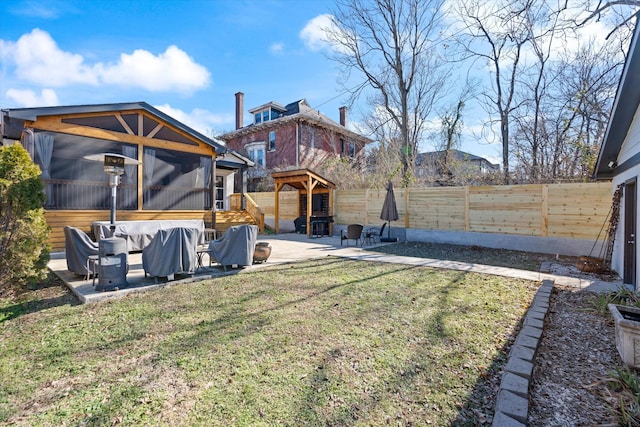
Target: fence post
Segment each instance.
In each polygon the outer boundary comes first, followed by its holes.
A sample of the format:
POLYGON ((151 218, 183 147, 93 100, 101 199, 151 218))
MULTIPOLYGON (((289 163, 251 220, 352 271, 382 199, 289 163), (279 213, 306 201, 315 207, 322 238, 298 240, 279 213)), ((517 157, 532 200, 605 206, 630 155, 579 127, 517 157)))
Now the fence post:
POLYGON ((371 224, 369 220, 369 192, 370 190, 369 189, 365 189, 365 195, 364 193, 365 199, 365 210, 364 208, 365 214, 365 219, 364 224, 368 225, 371 224))
POLYGON ((543 184, 541 190, 541 236, 544 237, 548 236, 548 201, 549 195, 548 193, 549 189, 548 184, 543 184))
POLYGON ((405 207, 404 205, 405 217, 405 221, 404 219, 405 224, 405 228, 408 229, 410 226, 410 221, 409 202, 410 195, 409 194, 409 188, 408 186, 404 188, 404 201, 405 207))
POLYGON ((470 230, 470 226, 469 201, 470 195, 469 186, 465 186, 464 189, 465 189, 464 194, 464 231, 467 232, 470 230))

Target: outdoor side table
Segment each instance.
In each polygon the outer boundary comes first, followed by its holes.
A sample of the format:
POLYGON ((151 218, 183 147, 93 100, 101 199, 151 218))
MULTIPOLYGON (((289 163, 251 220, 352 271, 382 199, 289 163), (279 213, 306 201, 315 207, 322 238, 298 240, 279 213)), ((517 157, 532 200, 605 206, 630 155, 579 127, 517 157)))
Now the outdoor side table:
POLYGON ((99 263, 99 255, 95 254, 97 255, 89 255, 87 259, 87 266, 86 264, 87 273, 86 280, 89 280, 89 276, 91 275, 93 281, 91 286, 95 286, 95 282, 97 274, 99 263))
POLYGON ((196 251, 197 261, 197 268, 204 268, 203 262, 203 258, 205 254, 209 254, 209 267, 211 267, 212 261, 211 252, 210 254, 209 246, 207 245, 203 245, 198 247, 197 247, 196 251))

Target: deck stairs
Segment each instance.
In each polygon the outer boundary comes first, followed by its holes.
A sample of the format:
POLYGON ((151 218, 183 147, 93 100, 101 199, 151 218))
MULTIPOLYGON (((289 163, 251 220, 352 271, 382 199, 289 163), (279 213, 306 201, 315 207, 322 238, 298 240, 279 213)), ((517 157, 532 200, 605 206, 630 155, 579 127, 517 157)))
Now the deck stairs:
POLYGON ((216 225, 217 235, 221 236, 229 227, 234 226, 246 224, 254 225, 258 225, 251 215, 245 210, 241 211, 220 211, 216 212, 216 225))

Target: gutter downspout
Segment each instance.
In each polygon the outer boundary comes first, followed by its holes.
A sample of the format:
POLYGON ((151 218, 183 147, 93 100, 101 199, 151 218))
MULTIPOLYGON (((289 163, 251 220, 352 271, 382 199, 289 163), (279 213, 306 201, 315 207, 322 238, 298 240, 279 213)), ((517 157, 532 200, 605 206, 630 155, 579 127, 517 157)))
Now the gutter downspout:
POLYGON ((296 168, 299 169, 299 123, 300 122, 296 121, 296 164, 296 168))

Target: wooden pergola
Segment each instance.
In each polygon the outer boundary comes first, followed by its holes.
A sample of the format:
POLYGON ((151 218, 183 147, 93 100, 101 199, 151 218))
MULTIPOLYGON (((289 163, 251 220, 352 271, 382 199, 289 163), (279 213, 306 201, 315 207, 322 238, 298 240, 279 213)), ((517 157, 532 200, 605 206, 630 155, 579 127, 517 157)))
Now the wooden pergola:
POLYGON ((306 228, 307 236, 311 236, 312 230, 311 222, 313 218, 320 217, 332 218, 329 223, 329 234, 332 235, 333 231, 333 225, 332 221, 333 213, 333 191, 336 187, 334 183, 307 169, 300 169, 272 173, 275 185, 275 229, 276 235, 279 231, 279 193, 285 185, 289 185, 299 191, 298 215, 301 217, 303 208, 300 202, 303 195, 306 196, 306 228), (313 211, 313 194, 328 194, 328 207, 321 212, 313 211))

